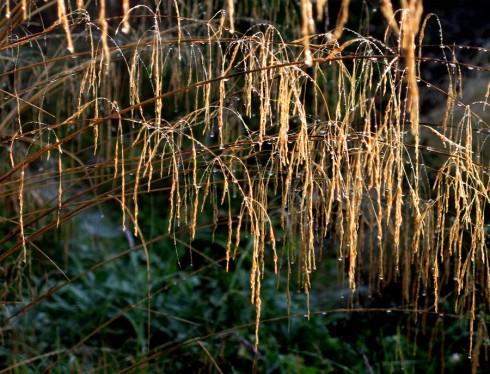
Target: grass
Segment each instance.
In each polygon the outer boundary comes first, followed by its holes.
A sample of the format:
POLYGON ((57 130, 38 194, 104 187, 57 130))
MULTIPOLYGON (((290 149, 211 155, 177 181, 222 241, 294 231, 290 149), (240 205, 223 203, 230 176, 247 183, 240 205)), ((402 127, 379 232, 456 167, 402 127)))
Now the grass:
POLYGON ((71 371, 156 370, 172 362, 176 370, 257 371, 292 370, 415 370, 439 353, 433 372, 460 365, 464 351, 474 372, 487 365, 489 276, 487 239, 488 165, 488 67, 458 60, 467 47, 444 42, 437 17, 423 18, 421 1, 407 1, 403 10, 394 10, 389 0, 379 7, 387 30, 379 36, 346 28, 357 13, 348 10, 359 5, 342 0, 335 30, 317 34, 325 2, 292 4, 273 1, 266 10, 251 3, 224 2, 225 12, 212 3, 172 2, 132 6, 125 0, 118 11, 89 3, 35 2, 9 1, 0 10, 1 101, 0 124, 0 240, 3 286, 0 290, 4 371, 71 371), (374 321, 380 326, 373 338, 380 349, 370 352, 367 331, 357 339, 350 336, 374 321), (304 344, 291 339, 288 352, 274 336, 294 336, 296 323, 307 331, 304 344), (465 348, 446 346, 444 320, 451 320, 451 341, 465 341, 465 348), (394 330, 381 324, 389 312, 400 317, 394 330), (433 66, 445 68, 445 79, 434 81, 430 77, 433 66), (328 358, 318 342, 325 340, 340 360, 328 358), (315 291, 330 300, 351 299, 340 306, 321 301, 315 291), (327 325, 316 319, 324 313, 332 316, 327 325), (425 101, 437 103, 437 109, 425 110, 425 101), (325 283, 339 284, 341 296, 325 283), (350 349, 355 361, 338 352, 350 349), (262 345, 272 347, 269 355, 260 352, 262 345), (424 35, 435 27, 437 39, 424 35), (284 331, 282 320, 289 320, 290 332, 284 331), (297 322, 305 314, 311 325, 297 322), (475 91, 476 81, 486 83, 475 91), (229 348, 238 344, 238 354, 229 348))

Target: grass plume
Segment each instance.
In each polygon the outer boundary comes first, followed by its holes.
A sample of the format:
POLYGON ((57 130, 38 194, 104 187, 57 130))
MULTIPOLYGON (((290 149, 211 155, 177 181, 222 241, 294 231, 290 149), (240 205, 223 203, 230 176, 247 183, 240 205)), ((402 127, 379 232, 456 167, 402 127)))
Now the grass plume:
MULTIPOLYGON (((208 266, 224 263, 227 270, 247 252, 250 259, 250 300, 255 306, 255 342, 258 346, 261 318, 264 311, 262 288, 268 268, 280 279, 286 274, 289 306, 292 273, 309 301, 315 286, 313 277, 320 263, 329 257, 337 258, 352 291, 367 286, 372 294, 389 284, 401 284, 401 308, 416 316, 430 301, 437 314, 450 296, 458 316, 469 312, 470 353, 475 352, 474 369, 487 332, 480 316, 488 312, 490 286, 487 205, 489 201, 488 90, 469 102, 465 83, 472 79, 488 79, 488 66, 457 61, 461 47, 442 43, 425 46, 423 36, 426 27, 439 27, 435 17, 422 19, 422 1, 401 1, 402 9, 394 10, 391 1, 382 1, 380 9, 388 24, 383 41, 347 28, 350 2, 342 0, 336 28, 331 32, 317 33, 312 1, 301 1, 299 16, 291 4, 263 9, 252 2, 226 2, 227 12, 214 9, 212 2, 168 1, 132 6, 124 0, 116 13, 105 0, 93 5, 60 1, 40 5, 37 1, 7 2, 0 10, 0 79, 0 203, 0 259, 6 283, 0 294, 4 339, 38 305, 87 273, 70 274, 70 256, 78 257, 67 240, 75 230, 76 220, 91 211, 109 212, 121 225, 120 236, 130 248, 122 256, 141 248, 144 252, 146 289, 144 298, 119 310, 118 318, 136 307, 147 309, 147 343, 142 362, 160 355, 150 343, 153 298, 157 296, 150 275, 153 239, 174 245, 178 262, 180 247, 209 261, 210 257, 192 246, 204 229, 223 235, 224 252, 208 266), (53 270, 71 278, 41 292, 28 282, 29 276, 48 279, 53 270), (433 123, 422 112, 423 99, 433 95, 444 109, 433 123), (434 65, 446 67, 447 81, 434 83, 424 74, 434 65), (154 202, 160 220, 150 225, 148 202, 154 202), (49 259, 49 270, 35 264, 35 254, 49 259), (258 22, 283 18, 285 23, 258 22), (251 24, 245 14, 254 15, 251 24)), ((39 352, 32 360, 55 356, 48 369, 75 351, 115 320, 108 319, 64 351, 39 352)), ((199 339, 197 343, 216 369, 222 370, 199 339)), ((320 19, 329 2, 317 1, 316 14, 320 19)), ((116 260, 106 260, 101 260, 100 267, 116 260)))

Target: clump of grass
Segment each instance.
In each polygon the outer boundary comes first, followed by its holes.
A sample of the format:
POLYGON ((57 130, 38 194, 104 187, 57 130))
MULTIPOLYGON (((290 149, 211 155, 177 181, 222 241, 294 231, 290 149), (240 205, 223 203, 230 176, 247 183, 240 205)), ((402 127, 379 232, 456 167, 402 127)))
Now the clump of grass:
MULTIPOLYGON (((286 272, 288 296, 291 273, 297 277, 300 289, 309 297, 314 273, 323 257, 334 256, 344 265, 349 286, 353 291, 366 285, 373 294, 392 282, 401 284, 402 308, 415 313, 429 306, 420 304, 421 294, 429 294, 436 313, 450 294, 458 314, 469 313, 470 352, 479 353, 486 331, 479 327, 473 344, 474 327, 488 308, 490 280, 487 240, 488 163, 485 147, 487 92, 477 101, 465 102, 463 78, 476 71, 484 78, 488 68, 457 62, 457 48, 440 41, 434 46, 423 45, 424 29, 439 25, 435 16, 422 20, 422 2, 409 0, 401 10, 394 11, 390 1, 383 1, 381 8, 388 24, 383 41, 346 29, 349 2, 343 0, 336 30, 317 35, 310 1, 301 1, 301 20, 290 7, 273 7, 268 11, 227 1, 228 12, 214 12, 211 2, 196 7, 170 0, 166 7, 141 5, 131 8, 125 0, 119 14, 109 15, 104 0, 95 11, 79 2, 71 9, 60 1, 37 8, 20 2, 3 7, 0 28, 3 79, 0 124, 2 171, 0 185, 3 224, 0 261, 24 270, 7 272, 2 301, 17 303, 21 294, 31 302, 15 310, 6 308, 4 325, 11 324, 59 289, 40 295, 26 282, 29 274, 40 276, 31 260, 35 254, 46 258, 54 270, 68 277, 70 245, 47 247, 44 241, 68 244, 75 218, 90 210, 120 207, 120 225, 130 244, 136 239, 144 250, 147 269, 148 337, 151 333, 151 289, 149 235, 159 234, 176 244, 183 241, 193 256, 193 243, 202 225, 211 224, 223 235, 227 270, 241 253, 245 234, 251 236, 250 297, 256 311, 255 338, 258 345, 262 300, 261 289, 268 266, 277 274, 286 272), (437 123, 424 123, 419 89, 423 95, 439 95, 446 106, 437 123), (148 196, 153 196, 164 213, 149 233, 142 212, 148 196), (447 66, 447 82, 440 86, 424 79, 425 70, 435 63, 447 66), (242 16, 248 11, 265 19, 286 18, 284 25, 255 21, 248 27, 242 16), (281 29, 290 19, 298 24, 294 30, 281 29), (56 11, 53 24, 41 23, 56 11), (440 51, 425 57, 430 48, 440 51)), ((107 326, 103 324, 70 351, 107 326)), ((327 2, 317 1, 319 17, 327 2)))

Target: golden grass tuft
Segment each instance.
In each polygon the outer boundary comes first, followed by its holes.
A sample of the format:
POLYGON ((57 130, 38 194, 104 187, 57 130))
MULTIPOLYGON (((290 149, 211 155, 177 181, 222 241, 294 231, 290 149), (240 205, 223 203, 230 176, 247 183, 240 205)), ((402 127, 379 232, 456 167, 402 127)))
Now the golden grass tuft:
MULTIPOLYGON (((307 295, 314 286, 311 278, 323 256, 333 253, 345 267, 350 288, 354 290, 366 282, 373 291, 392 281, 402 283, 404 309, 419 310, 420 292, 432 292, 436 312, 442 303, 441 289, 453 283, 458 314, 469 312, 471 345, 478 311, 488 311, 490 272, 487 244, 488 228, 485 213, 489 199, 489 172, 485 144, 478 141, 478 135, 489 130, 488 119, 475 107, 488 100, 488 90, 478 102, 469 103, 455 87, 463 87, 461 70, 470 69, 489 75, 486 67, 459 64, 453 46, 440 44, 455 59, 423 57, 422 30, 422 1, 402 1, 403 9, 394 10, 390 1, 382 1, 381 9, 389 24, 384 42, 346 30, 349 2, 343 0, 334 33, 315 34, 312 2, 302 0, 300 25, 289 42, 279 29, 270 24, 258 24, 241 33, 234 15, 244 11, 228 0, 228 11, 196 17, 189 2, 166 1, 175 14, 164 16, 161 10, 140 6, 130 9, 128 0, 122 3, 121 17, 108 17, 106 1, 99 1, 97 20, 67 12, 64 1, 57 1, 58 21, 39 32, 12 39, 12 31, 22 24, 18 17, 26 5, 2 8, 2 15, 9 15, 0 22, 1 52, 5 58, 0 78, 13 81, 1 89, 0 134, 2 153, 11 163, 0 175, 0 200, 4 206, 0 261, 7 262, 21 250, 27 263, 35 244, 49 232, 68 232, 70 220, 84 210, 113 202, 120 205, 122 226, 140 240, 148 256, 140 222, 140 200, 143 195, 166 196, 168 216, 165 229, 176 244, 179 239, 191 244, 204 221, 227 228, 226 267, 234 260, 247 231, 253 239, 250 274, 251 300, 256 309, 255 335, 258 344, 261 313, 261 287, 266 267, 290 273, 295 262, 302 289, 307 295), (446 101, 444 117, 434 125, 421 119, 421 85, 446 101), (448 65, 449 88, 425 82, 420 72, 432 62, 448 65), (47 36, 66 46, 64 50, 41 45, 47 36), (43 51, 40 58, 23 59, 33 45, 43 51), (422 131, 429 134, 435 146, 423 142, 422 131)), ((484 328, 477 327, 477 346, 481 345, 484 328)), ((148 270, 148 314, 150 310, 150 275, 148 270)), ((317 1, 319 15, 327 2, 317 1)))

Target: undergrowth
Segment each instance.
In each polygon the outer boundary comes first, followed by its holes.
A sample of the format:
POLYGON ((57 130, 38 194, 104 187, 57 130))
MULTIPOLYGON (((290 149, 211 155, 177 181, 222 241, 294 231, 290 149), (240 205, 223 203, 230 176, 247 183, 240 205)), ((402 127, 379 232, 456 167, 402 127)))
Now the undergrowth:
POLYGON ((375 9, 387 26, 381 35, 370 35, 366 19, 374 12, 363 2, 340 1, 336 27, 321 33, 328 2, 215 2, 167 1, 112 4, 98 2, 10 1, 2 3, 0 27, 0 195, 1 327, 3 372, 153 370, 175 364, 174 370, 259 371, 318 369, 382 371, 428 369, 439 372, 449 367, 488 367, 488 308, 490 285, 487 206, 489 200, 488 99, 487 49, 446 43, 437 15, 423 16, 422 1, 402 1, 403 9, 395 10, 388 0, 375 9), (432 70, 444 71, 444 79, 432 80, 432 70), (379 326, 354 337, 369 324, 379 326), (327 350, 337 352, 336 360, 325 356, 327 350), (424 99, 436 104, 427 111, 424 99), (288 352, 278 335, 288 340, 288 352), (346 333, 340 340, 333 335, 339 331, 346 333), (348 28, 355 20, 361 28, 348 28))

